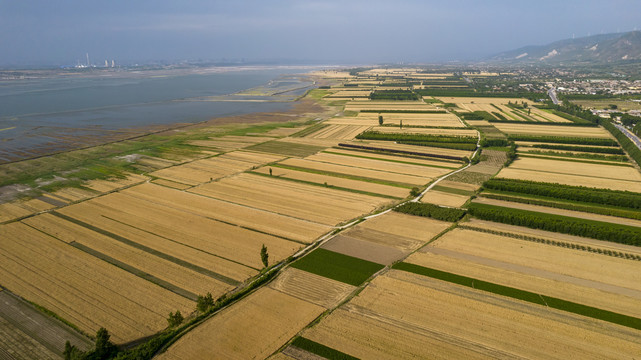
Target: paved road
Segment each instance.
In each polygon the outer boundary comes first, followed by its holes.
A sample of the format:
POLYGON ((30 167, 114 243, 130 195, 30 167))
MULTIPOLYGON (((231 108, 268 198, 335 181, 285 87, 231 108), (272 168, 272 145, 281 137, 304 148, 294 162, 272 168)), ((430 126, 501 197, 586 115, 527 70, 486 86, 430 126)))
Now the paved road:
POLYGON ((638 148, 641 149, 641 139, 634 134, 629 131, 628 129, 621 125, 612 123, 616 127, 631 140, 635 143, 638 148))
POLYGON ((554 88, 550 88, 548 91, 548 94, 551 99, 555 105, 559 105, 560 103, 558 99, 557 98, 556 93, 554 88))

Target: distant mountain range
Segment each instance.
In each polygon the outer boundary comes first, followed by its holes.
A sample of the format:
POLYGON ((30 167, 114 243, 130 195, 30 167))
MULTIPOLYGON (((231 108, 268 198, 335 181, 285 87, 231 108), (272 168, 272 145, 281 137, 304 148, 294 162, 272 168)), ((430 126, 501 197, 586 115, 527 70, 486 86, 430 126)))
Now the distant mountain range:
POLYGON ((630 60, 641 60, 641 31, 631 31, 633 32, 605 34, 557 41, 547 45, 523 47, 515 50, 505 52, 492 56, 488 60, 494 62, 523 63, 549 63, 572 62, 603 63, 630 60))

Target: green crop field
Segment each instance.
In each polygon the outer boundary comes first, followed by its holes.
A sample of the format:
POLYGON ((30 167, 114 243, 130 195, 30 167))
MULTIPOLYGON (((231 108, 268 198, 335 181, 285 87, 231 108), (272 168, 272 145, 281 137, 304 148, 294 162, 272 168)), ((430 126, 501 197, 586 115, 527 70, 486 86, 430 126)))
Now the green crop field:
POLYGON ((372 275, 382 269, 384 266, 379 264, 350 256, 319 248, 292 264, 292 267, 319 275, 355 286, 359 286, 372 275))

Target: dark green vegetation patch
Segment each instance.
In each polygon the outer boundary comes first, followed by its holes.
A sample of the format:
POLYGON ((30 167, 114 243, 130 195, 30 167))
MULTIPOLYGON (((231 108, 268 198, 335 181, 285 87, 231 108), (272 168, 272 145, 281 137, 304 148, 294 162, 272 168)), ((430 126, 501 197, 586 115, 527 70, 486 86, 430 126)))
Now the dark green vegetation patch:
POLYGON ((641 228, 637 227, 598 221, 577 218, 517 209, 478 203, 473 203, 468 207, 468 211, 471 215, 480 219, 537 229, 586 237, 618 243, 637 246, 641 246, 641 228))
POLYGON ((304 157, 314 154, 325 149, 325 147, 294 143, 275 140, 259 144, 250 146, 245 149, 250 150, 264 152, 284 155, 304 157))
POLYGON ((633 158, 635 162, 641 166, 641 150, 624 134, 618 129, 609 121, 604 121, 603 124, 604 128, 608 130, 621 144, 627 153, 633 158))
POLYGON ((488 282, 472 278, 408 263, 397 263, 392 268, 449 282, 468 287, 536 304, 553 308, 564 311, 621 325, 632 328, 641 330, 641 319, 605 310, 531 292, 488 282))
POLYGON ((313 341, 302 337, 296 337, 292 343, 292 345, 309 352, 323 357, 330 360, 358 360, 359 358, 355 357, 334 349, 313 341))
POLYGON ((319 275, 345 283, 356 286, 360 285, 371 276, 385 267, 379 264, 320 248, 313 251, 291 265, 292 267, 319 275))
POLYGON ((460 220, 466 213, 465 211, 460 209, 446 208, 431 204, 412 202, 408 202, 398 207, 394 208, 395 211, 412 215, 432 218, 438 220, 453 222, 460 220))
POLYGON ((488 181, 483 184, 483 188, 498 191, 519 194, 526 194, 535 195, 552 199, 552 200, 561 199, 620 207, 624 208, 641 209, 641 193, 596 188, 592 188, 581 186, 575 186, 552 183, 537 182, 525 180, 501 179, 494 179, 488 181))

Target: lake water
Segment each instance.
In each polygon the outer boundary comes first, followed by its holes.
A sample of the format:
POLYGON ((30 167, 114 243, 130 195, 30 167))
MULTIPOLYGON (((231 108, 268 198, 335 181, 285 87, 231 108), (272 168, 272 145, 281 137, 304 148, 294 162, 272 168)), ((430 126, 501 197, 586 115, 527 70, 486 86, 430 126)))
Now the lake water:
POLYGON ((304 87, 312 85, 293 78, 281 78, 283 74, 302 73, 300 69, 247 70, 219 73, 182 75, 142 76, 132 73, 117 77, 61 78, 4 81, 0 82, 0 163, 22 159, 57 151, 85 146, 120 137, 133 131, 178 123, 195 123, 217 117, 256 112, 287 110, 291 105, 291 100, 305 91, 304 87), (276 97, 244 96, 226 96, 244 90, 257 87, 281 90, 297 89, 276 97), (212 101, 227 98, 241 101, 212 101))

